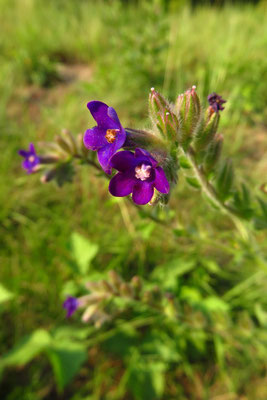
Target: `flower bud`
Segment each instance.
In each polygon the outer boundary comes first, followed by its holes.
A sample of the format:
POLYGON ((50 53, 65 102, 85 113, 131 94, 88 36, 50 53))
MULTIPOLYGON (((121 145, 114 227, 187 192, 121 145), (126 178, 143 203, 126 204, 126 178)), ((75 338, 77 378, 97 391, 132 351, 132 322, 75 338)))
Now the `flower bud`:
POLYGON ((111 316, 106 314, 105 312, 101 311, 97 311, 94 316, 94 324, 95 328, 99 329, 104 323, 111 320, 111 316))
POLYGON ((115 271, 114 270, 110 270, 108 273, 109 277, 110 280, 112 285, 113 285, 116 290, 120 290, 120 286, 123 281, 122 280, 122 279, 119 274, 115 271))
POLYGON ((140 277, 139 276, 135 276, 131 279, 131 283, 132 287, 134 287, 136 289, 141 290, 142 286, 142 281, 140 277))
POLYGON ((223 136, 220 134, 216 134, 214 138, 210 143, 207 149, 204 160, 204 168, 207 173, 211 172, 213 170, 219 159, 222 151, 223 143, 223 136))
POLYGON ((133 288, 134 294, 137 297, 139 297, 141 291, 143 286, 143 283, 140 277, 138 276, 134 276, 131 280, 131 287, 133 288))
POLYGON ((84 145, 83 136, 82 132, 81 134, 80 132, 77 137, 77 139, 78 153, 82 155, 86 160, 88 156, 91 151, 84 145))
POLYGON ((57 135, 56 137, 56 141, 60 147, 63 151, 70 155, 72 155, 73 150, 71 144, 66 140, 67 139, 61 136, 62 135, 57 135))
POLYGON ((53 154, 47 154, 45 155, 39 156, 40 164, 50 164, 57 163, 60 159, 61 158, 57 155, 53 154))
POLYGON ((196 92, 196 87, 194 86, 189 90, 188 90, 183 94, 179 95, 176 101, 175 108, 176 114, 181 123, 181 134, 180 141, 184 148, 187 148, 192 138, 194 132, 199 123, 201 115, 201 108, 199 98, 196 92))
POLYGON ((93 293, 95 294, 91 294, 82 296, 78 298, 79 307, 84 307, 97 303, 101 302, 103 299, 107 298, 107 294, 103 293, 93 293))
POLYGON ((154 302, 157 303, 161 301, 163 296, 162 297, 162 293, 159 287, 160 286, 155 286, 151 291, 153 298, 154 302))
POLYGON ((154 122, 157 118, 158 114, 163 114, 163 116, 166 112, 170 111, 170 106, 167 100, 160 93, 156 92, 154 88, 151 88, 151 91, 149 97, 149 106, 150 116, 154 122))
POLYGON ((82 316, 82 321, 84 322, 88 322, 93 316, 97 311, 97 310, 99 306, 98 302, 97 304, 93 304, 88 306, 82 316))
POLYGON ((105 292, 112 294, 114 293, 114 289, 112 285, 107 281, 106 280, 102 280, 101 282, 102 290, 105 292))
POLYGON ((177 117, 174 113, 170 112, 166 112, 164 118, 164 130, 169 141, 177 146, 178 146, 179 125, 179 122, 177 117))
POLYGON ((124 282, 120 285, 120 292, 122 296, 127 297, 131 297, 133 296, 133 292, 132 288, 128 283, 124 282))
POLYGON ((215 112, 214 111, 212 107, 209 107, 206 111, 204 118, 202 122, 199 126, 195 135, 194 142, 194 147, 197 152, 204 150, 209 144, 213 139, 217 131, 218 126, 220 118, 220 117, 219 113, 215 112))
POLYGON ((143 294, 143 302, 148 303, 146 304, 151 304, 153 301, 153 295, 151 291, 150 290, 146 290, 143 294))
POLYGON ((53 157, 57 157, 57 158, 61 159, 61 160, 66 158, 66 153, 64 149, 62 149, 62 148, 58 143, 54 142, 48 142, 43 144, 44 146, 47 150, 49 154, 49 156, 53 157))
POLYGON ((102 289, 100 282, 96 281, 88 281, 87 283, 86 281, 85 287, 91 291, 92 293, 95 292, 100 292, 102 289))
POLYGON ((72 151, 72 155, 78 155, 78 147, 76 141, 74 137, 71 133, 71 132, 63 128, 61 136, 65 139, 72 151))
POLYGON ((54 169, 51 169, 45 172, 44 175, 42 175, 40 179, 41 183, 47 183, 54 179, 56 177, 57 173, 57 168, 52 168, 54 169))
POLYGON ((152 87, 149 99, 149 103, 150 115, 153 123, 158 129, 161 135, 171 143, 176 143, 177 141, 178 132, 179 128, 179 124, 177 116, 172 112, 172 107, 168 102, 161 94, 157 92, 152 87))

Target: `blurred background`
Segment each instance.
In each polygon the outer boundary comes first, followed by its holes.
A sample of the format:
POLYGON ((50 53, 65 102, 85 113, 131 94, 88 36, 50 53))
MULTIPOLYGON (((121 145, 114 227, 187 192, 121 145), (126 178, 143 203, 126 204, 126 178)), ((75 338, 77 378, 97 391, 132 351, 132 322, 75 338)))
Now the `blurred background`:
POLYGON ((267 396, 266 368, 267 352, 267 293, 266 264, 262 257, 266 249, 266 236, 260 231, 255 234, 255 243, 246 243, 239 238, 231 221, 210 209, 199 193, 187 188, 182 177, 173 195, 167 217, 176 221, 171 231, 141 216, 129 203, 112 199, 108 193, 106 180, 99 179, 89 167, 78 168, 73 182, 60 188, 53 184, 41 185, 39 175, 27 176, 22 169, 18 149, 50 140, 65 127, 76 135, 94 124, 85 104, 92 99, 101 100, 115 108, 124 126, 139 128, 149 127, 147 101, 150 88, 154 87, 172 100, 194 84, 205 105, 208 93, 215 91, 228 101, 221 117, 221 130, 225 139, 224 153, 232 158, 236 171, 256 195, 266 178, 267 84, 267 1, 179 0, 0 0, 0 261, 0 356, 11 354, 8 367, 0 370, 0 400, 73 400, 128 399, 265 400, 267 396), (162 287, 172 291, 197 330, 171 335, 165 326, 156 326, 148 338, 145 329, 138 332, 138 341, 133 331, 118 332, 100 343, 86 348, 86 357, 79 361, 63 352, 38 352, 43 333, 66 327, 82 333, 79 315, 66 322, 62 304, 66 295, 74 292, 80 277, 74 267, 75 259, 72 239, 75 231, 97 250, 87 272, 88 279, 93 276, 104 277, 107 270, 114 269, 126 279, 138 274, 148 281, 154 280, 162 287), (212 334, 202 325, 201 312, 206 315, 212 327, 212 334), (41 339, 32 340, 32 333, 41 329, 41 339), (77 361, 77 371, 70 372, 77 361))

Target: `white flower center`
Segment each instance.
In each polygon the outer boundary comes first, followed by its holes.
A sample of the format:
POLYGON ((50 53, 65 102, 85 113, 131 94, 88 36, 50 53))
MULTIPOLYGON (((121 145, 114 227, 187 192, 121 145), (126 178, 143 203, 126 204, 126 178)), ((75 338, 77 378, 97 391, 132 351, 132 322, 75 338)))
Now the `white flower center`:
POLYGON ((32 154, 31 157, 30 155, 28 159, 29 161, 29 162, 33 163, 35 160, 35 158, 32 154))
POLYGON ((149 178, 151 173, 151 167, 150 165, 142 164, 135 168, 135 177, 140 180, 143 181, 149 178))

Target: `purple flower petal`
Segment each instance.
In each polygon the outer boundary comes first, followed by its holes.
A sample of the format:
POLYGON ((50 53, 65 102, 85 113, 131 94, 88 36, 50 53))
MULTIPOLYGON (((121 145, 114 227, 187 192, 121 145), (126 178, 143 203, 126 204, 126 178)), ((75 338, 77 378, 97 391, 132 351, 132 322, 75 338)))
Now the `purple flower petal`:
POLYGON ((110 163, 111 167, 116 169, 121 172, 127 171, 129 169, 135 166, 136 162, 136 160, 133 153, 129 151, 120 151, 113 155, 113 156, 110 161, 110 163))
POLYGON ((24 159, 22 163, 22 166, 27 172, 29 174, 35 171, 35 167, 39 164, 40 164, 40 160, 37 154, 36 153, 34 146, 31 142, 29 146, 29 151, 21 150, 18 151, 18 154, 23 157, 24 157, 24 159))
POLYGON ((107 145, 107 141, 105 137, 106 133, 106 131, 98 127, 93 127, 95 128, 89 129, 87 130, 84 135, 83 142, 84 140, 84 145, 89 149, 93 150, 97 150, 102 147, 107 145))
POLYGON ((100 164, 103 169, 107 174, 111 174, 112 169, 110 165, 110 160, 113 155, 123 146, 125 139, 126 135, 124 131, 122 132, 124 133, 119 134, 116 139, 114 143, 109 143, 107 144, 103 147, 98 150, 98 159, 100 164))
POLYGON ((36 154, 36 153, 33 143, 30 143, 29 147, 29 151, 34 154, 36 154))
POLYGON ((222 106, 223 104, 227 102, 227 101, 222 98, 222 96, 220 96, 214 92, 208 95, 208 101, 214 112, 218 112, 224 110, 225 107, 222 106))
POLYGON ((102 168, 107 174, 111 174, 112 169, 109 163, 109 161, 113 154, 116 152, 115 143, 113 144, 108 144, 105 146, 99 149, 97 153, 98 155, 98 160, 102 168))
POLYGON ((135 203, 139 205, 144 205, 146 204, 152 199, 154 191, 153 183, 152 183, 144 181, 143 182, 137 183, 136 182, 133 188, 133 193, 132 198, 135 203))
POLYGON ((121 126, 119 122, 118 117, 114 119, 114 113, 115 113, 117 117, 116 111, 109 107, 104 103, 99 101, 92 101, 87 104, 88 108, 99 127, 105 129, 116 129, 121 128, 121 126), (108 111, 110 114, 112 115, 108 115, 108 111), (108 110, 111 109, 113 110, 108 110))
POLYGON ((107 113, 110 118, 119 126, 121 127, 120 121, 116 112, 114 108, 110 107, 108 107, 108 109, 107 113))
POLYGON ((19 150, 18 153, 19 155, 25 158, 28 157, 29 153, 28 151, 23 150, 19 150))
POLYGON ((32 163, 29 162, 28 159, 25 159, 22 163, 22 167, 26 170, 30 172, 31 172, 32 167, 32 163))
POLYGON ((144 161, 148 159, 153 167, 154 168, 156 168, 158 164, 158 162, 153 158, 149 152, 143 149, 137 148, 135 150, 135 156, 136 158, 140 158, 140 162, 144 161), (145 159, 144 157, 145 155, 145 159))
POLYGON ((75 312, 78 307, 78 299, 72 296, 69 296, 65 301, 63 304, 63 308, 65 308, 67 312, 67 318, 71 317, 71 315, 75 312))
POLYGON ((84 137, 84 143, 86 147, 92 150, 97 150, 99 163, 103 169, 107 174, 111 174, 110 158, 124 145, 126 138, 126 133, 121 125, 116 112, 112 107, 108 107, 105 103, 98 101, 90 101, 87 106, 97 123, 97 127, 95 127, 86 131, 84 137))
POLYGON ((156 175, 154 183, 154 185, 157 190, 162 193, 169 193, 170 188, 169 183, 167 179, 164 171, 161 167, 157 167, 155 170, 156 175))
POLYGON ((133 187, 135 182, 133 178, 133 176, 131 172, 126 173, 118 172, 111 180, 109 186, 109 190, 112 195, 118 197, 123 197, 128 195, 133 192, 133 187))

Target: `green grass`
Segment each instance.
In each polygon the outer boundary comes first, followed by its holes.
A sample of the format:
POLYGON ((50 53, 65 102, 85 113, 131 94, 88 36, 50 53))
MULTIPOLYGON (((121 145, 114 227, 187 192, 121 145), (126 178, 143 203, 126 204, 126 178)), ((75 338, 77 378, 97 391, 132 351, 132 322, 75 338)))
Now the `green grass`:
MULTIPOLYGON (((125 6, 118 2, 0 0, 0 74, 1 78, 0 131, 1 171, 0 182, 0 282, 16 295, 14 299, 1 306, 0 355, 13 347, 23 336, 39 328, 51 329, 65 323, 61 306, 65 282, 77 279, 71 268, 73 259, 70 248, 70 236, 76 230, 99 245, 100 250, 93 263, 92 272, 105 272, 113 267, 127 279, 138 273, 148 281, 156 266, 185 258, 194 262, 194 269, 180 279, 176 293, 181 302, 188 302, 193 309, 197 298, 201 302, 207 296, 215 295, 226 302, 230 310, 223 324, 226 334, 224 345, 217 344, 218 355, 210 354, 210 348, 200 336, 188 341, 195 351, 184 350, 183 362, 166 367, 166 386, 163 398, 218 399, 226 393, 225 399, 255 399, 251 386, 257 391, 257 399, 264 400, 264 375, 266 348, 261 347, 266 338, 266 264, 261 260, 267 242, 263 233, 254 234, 259 251, 251 244, 243 244, 230 221, 209 209, 198 192, 192 192, 181 178, 170 204, 176 219, 179 236, 140 217, 135 209, 125 202, 123 206, 108 196, 107 182, 100 180, 89 167, 78 168, 74 183, 59 189, 53 183, 41 186, 38 176, 26 176, 21 169, 17 149, 26 147, 30 141, 39 142, 49 140, 64 127, 76 133, 85 131, 93 122, 86 108, 87 101, 96 98, 116 107, 124 126, 143 127, 147 125, 147 98, 150 87, 154 86, 172 98, 195 83, 202 97, 215 90, 228 100, 222 119, 222 126, 225 133, 225 152, 231 156, 241 178, 249 183, 255 195, 266 176, 263 147, 266 143, 267 66, 266 53, 267 38, 266 13, 265 8, 236 7, 198 9, 194 14, 187 7, 174 14, 165 14, 157 2, 140 2, 136 5, 125 6), (219 363, 226 359, 226 366, 219 363)), ((125 395, 119 385, 126 363, 124 356, 97 346, 89 351, 89 359, 76 380, 61 394, 57 394, 54 379, 45 358, 40 357, 22 369, 6 372, 2 383, 3 397, 8 400, 88 399, 132 399, 127 388, 125 395), (114 375, 108 370, 114 367, 114 375)), ((135 363, 141 365, 137 355, 131 354, 135 363)), ((215 319, 214 326, 223 318, 221 314, 215 319)))

